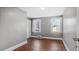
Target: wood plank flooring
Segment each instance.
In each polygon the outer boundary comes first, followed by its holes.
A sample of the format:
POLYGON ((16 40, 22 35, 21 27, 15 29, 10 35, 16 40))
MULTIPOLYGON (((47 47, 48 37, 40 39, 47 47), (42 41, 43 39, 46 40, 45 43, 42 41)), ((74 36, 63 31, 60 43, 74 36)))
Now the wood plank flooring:
POLYGON ((24 45, 14 50, 15 51, 66 51, 66 50, 62 41, 63 40, 50 39, 45 38, 39 39, 34 37, 30 37, 29 39, 28 37, 28 43, 27 43, 24 45))

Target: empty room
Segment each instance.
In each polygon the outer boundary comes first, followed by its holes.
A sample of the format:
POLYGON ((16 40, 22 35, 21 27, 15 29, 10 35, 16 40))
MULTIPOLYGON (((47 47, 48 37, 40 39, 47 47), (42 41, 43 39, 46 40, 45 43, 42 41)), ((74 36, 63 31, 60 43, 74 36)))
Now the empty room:
POLYGON ((78 27, 79 23, 79 19, 78 21, 79 15, 79 8, 77 7, 0 7, 0 51, 79 51, 79 25, 78 27))

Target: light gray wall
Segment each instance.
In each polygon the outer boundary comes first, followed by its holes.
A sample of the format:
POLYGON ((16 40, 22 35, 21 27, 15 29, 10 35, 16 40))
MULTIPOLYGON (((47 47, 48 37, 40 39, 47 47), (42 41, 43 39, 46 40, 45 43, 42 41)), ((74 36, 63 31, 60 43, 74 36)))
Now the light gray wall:
POLYGON ((31 37, 31 20, 27 18, 27 38, 31 37))
POLYGON ((71 50, 75 50, 75 43, 73 39, 74 38, 76 37, 76 8, 74 7, 69 8, 71 7, 67 8, 66 8, 63 19, 63 34, 64 40, 67 45, 70 51, 71 50))
POLYGON ((77 7, 77 38, 79 38, 79 7, 77 7))
MULTIPOLYGON (((31 34, 36 36, 40 34, 43 36, 47 37, 51 37, 62 38, 62 33, 56 33, 52 33, 51 31, 50 20, 54 17, 42 17, 41 19, 40 17, 41 23, 41 33, 33 33, 31 34)), ((62 32, 62 24, 61 26, 61 32, 62 32)), ((53 23, 53 22, 52 21, 52 23, 53 23)))
POLYGON ((3 50, 13 46, 22 42, 23 41, 25 41, 27 37, 27 27, 26 24, 27 26, 26 21, 26 13, 21 10, 17 8, 9 7, 3 7, 5 8, 0 7, 0 50, 3 50))

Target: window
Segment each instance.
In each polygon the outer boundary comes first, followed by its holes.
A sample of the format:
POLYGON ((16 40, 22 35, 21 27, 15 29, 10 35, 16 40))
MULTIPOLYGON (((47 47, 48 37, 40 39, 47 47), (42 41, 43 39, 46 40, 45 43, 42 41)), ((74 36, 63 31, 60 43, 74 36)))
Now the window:
POLYGON ((51 22, 50 20, 51 24, 50 22, 51 26, 51 32, 56 32, 60 33, 61 31, 62 26, 61 28, 62 23, 61 23, 62 21, 62 17, 55 17, 51 18, 51 22))
POLYGON ((39 19, 34 19, 32 23, 32 32, 41 32, 41 20, 39 19))

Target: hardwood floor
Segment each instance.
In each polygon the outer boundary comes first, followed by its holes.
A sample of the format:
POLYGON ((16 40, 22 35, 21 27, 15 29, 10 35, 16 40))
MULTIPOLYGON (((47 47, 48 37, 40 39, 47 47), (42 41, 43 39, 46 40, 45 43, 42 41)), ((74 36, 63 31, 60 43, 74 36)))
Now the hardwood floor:
POLYGON ((43 38, 41 39, 36 38, 32 37, 28 38, 28 43, 27 43, 24 45, 14 50, 15 51, 66 51, 66 50, 62 41, 63 40, 50 39, 43 38))

